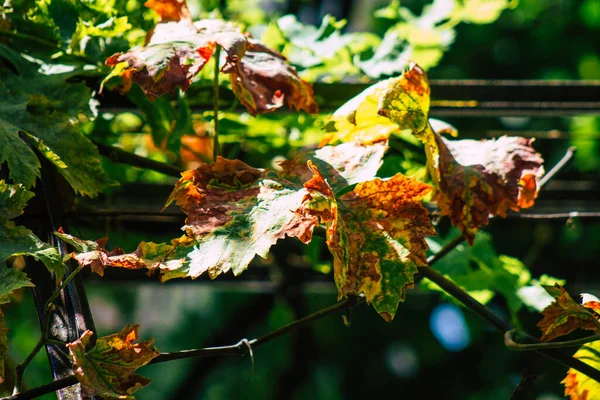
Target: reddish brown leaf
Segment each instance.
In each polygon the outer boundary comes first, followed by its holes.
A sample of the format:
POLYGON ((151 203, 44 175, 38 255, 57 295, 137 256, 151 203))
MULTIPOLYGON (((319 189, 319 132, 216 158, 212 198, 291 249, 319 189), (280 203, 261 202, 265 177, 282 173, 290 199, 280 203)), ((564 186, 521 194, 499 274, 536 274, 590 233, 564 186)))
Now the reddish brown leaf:
POLYGON ((222 68, 222 72, 229 73, 233 91, 247 109, 253 115, 272 111, 286 104, 290 108, 297 110, 303 110, 309 113, 318 113, 318 106, 314 99, 313 91, 311 85, 298 77, 295 68, 286 63, 286 59, 281 54, 269 49, 258 41, 249 40, 245 54, 239 55, 239 62, 229 62, 222 68))
POLYGON ((439 152, 439 183, 435 196, 442 215, 448 215, 454 225, 460 229, 470 245, 478 229, 488 223, 490 215, 505 217, 508 209, 517 210, 531 206, 538 193, 538 180, 543 175, 542 158, 531 146, 533 140, 517 137, 503 137, 496 140, 486 140, 478 141, 470 140, 448 141, 435 133, 435 137, 439 152))
POLYGON ((554 287, 544 286, 548 293, 557 300, 542 311, 543 318, 537 325, 541 330, 543 334, 540 340, 544 342, 552 340, 561 336, 566 335, 579 328, 593 331, 600 334, 600 323, 594 314, 584 307, 575 302, 565 290, 558 283, 554 287))
POLYGON ((219 20, 209 19, 192 23, 184 0, 150 0, 145 4, 158 12, 162 20, 149 35, 147 46, 132 49, 125 53, 115 54, 106 60, 106 64, 115 68, 105 81, 115 76, 122 76, 122 89, 125 93, 130 89, 132 82, 139 84, 148 98, 152 101, 163 94, 172 93, 178 88, 184 91, 188 88, 192 80, 210 59, 217 44, 226 51, 226 62, 221 71, 230 75, 234 92, 252 115, 271 111, 284 105, 294 109, 314 113, 318 112, 318 107, 314 99, 311 85, 299 78, 295 69, 286 63, 286 58, 255 40, 250 40, 235 25, 219 20))
POLYGON ((139 325, 127 326, 118 333, 104 337, 98 338, 94 347, 88 350, 93 332, 88 330, 77 340, 67 345, 73 365, 73 369, 75 376, 81 385, 84 396, 100 396, 106 399, 134 399, 132 394, 141 388, 149 384, 150 380, 134 373, 135 370, 149 362, 160 354, 156 348, 152 346, 153 340, 137 343, 139 325))

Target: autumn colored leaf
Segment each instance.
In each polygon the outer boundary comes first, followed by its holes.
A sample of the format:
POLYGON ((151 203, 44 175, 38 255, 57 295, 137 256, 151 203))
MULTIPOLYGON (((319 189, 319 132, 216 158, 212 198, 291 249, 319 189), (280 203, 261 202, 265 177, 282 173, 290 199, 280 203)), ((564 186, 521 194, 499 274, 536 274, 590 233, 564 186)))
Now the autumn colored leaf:
MULTIPOLYGON (((5 261, 11 256, 30 256, 44 263, 50 272, 55 273, 58 281, 62 280, 65 274, 65 266, 57 249, 42 241, 30 230, 22 226, 16 226, 12 220, 21 214, 29 199, 33 197, 33 193, 27 190, 22 184, 13 185, 7 184, 4 180, 0 180, 0 263, 6 270, 6 282, 14 291, 16 285, 29 281, 24 274, 19 271, 8 269, 5 265, 5 261)), ((0 300, 6 293, 0 290, 0 300)))
POLYGON ((314 95, 311 85, 298 77, 296 69, 288 64, 286 58, 255 40, 248 40, 246 53, 239 56, 239 62, 229 62, 222 68, 222 72, 229 73, 233 91, 241 102, 252 115, 272 111, 286 104, 290 109, 301 110, 314 114, 318 112, 318 106, 314 99, 314 95))
POLYGON ((581 296, 581 303, 583 307, 593 310, 595 313, 600 315, 600 299, 597 297, 588 293, 582 293, 581 296))
MULTIPOLYGON (((565 386, 564 396, 569 396, 571 400, 592 400, 597 398, 600 394, 600 383, 584 374, 570 367, 565 378, 562 382, 565 386)), ((598 370, 600 369, 600 341, 595 341, 584 345, 572 356, 598 370)))
POLYGON ((554 286, 544 286, 547 292, 557 300, 542 311, 543 319, 537 325, 541 330, 543 334, 540 340, 544 342, 552 340, 561 336, 566 335, 579 328, 593 331, 600 334, 600 323, 596 315, 586 308, 574 301, 566 291, 558 284, 554 286))
POLYGON ((398 77, 387 79, 371 86, 347 102, 333 114, 326 128, 328 132, 320 142, 321 146, 338 142, 358 141, 365 144, 387 139, 395 131, 409 129, 420 139, 424 140, 428 124, 429 98, 430 90, 425 73, 418 65, 411 63, 408 69, 398 77))
POLYGON ((521 208, 527 208, 532 206, 539 190, 539 180, 543 174, 542 158, 531 146, 533 139, 514 137, 503 137, 493 140, 470 140, 448 141, 435 133, 435 137, 439 152, 439 180, 435 196, 441 215, 449 216, 453 224, 461 230, 470 245, 478 229, 488 223, 490 215, 505 217, 509 209, 517 211, 521 208))
POLYGON ((186 20, 190 19, 190 13, 185 0, 148 0, 144 5, 149 8, 155 11, 161 18, 161 22, 166 22, 175 21, 186 20))
POLYGON ((166 93, 174 93, 177 87, 184 91, 190 86, 192 80, 210 59, 216 46, 220 46, 226 51, 226 62, 222 67, 221 72, 230 74, 233 91, 252 115, 272 111, 286 104, 288 107, 312 113, 318 112, 311 85, 299 78, 295 69, 287 64, 285 57, 257 41, 250 39, 235 25, 214 19, 203 20, 192 23, 184 0, 150 0, 145 4, 161 14, 162 21, 154 29, 146 46, 132 49, 125 53, 118 53, 106 59, 106 64, 115 68, 105 81, 115 76, 121 76, 124 93, 128 91, 133 81, 138 84, 151 101, 166 93))
POLYGON ((119 333, 99 338, 93 348, 88 349, 93 335, 92 331, 85 331, 79 340, 67 344, 75 376, 81 385, 84 396, 100 396, 106 399, 121 399, 134 400, 133 393, 150 383, 149 379, 134 373, 136 369, 145 365, 161 353, 152 345, 153 340, 136 343, 138 336, 139 325, 127 325, 119 333))
POLYGON ((91 271, 103 276, 106 267, 112 267, 136 270, 137 269, 147 269, 151 272, 158 269, 167 269, 177 268, 184 263, 186 251, 185 246, 178 242, 175 244, 160 244, 149 242, 141 242, 133 253, 125 253, 122 249, 115 247, 112 251, 108 251, 105 247, 107 239, 106 238, 96 241, 82 240, 60 230, 54 234, 66 242, 72 245, 76 251, 71 253, 71 258, 76 259, 81 266, 90 266, 91 271))
POLYGON ((427 210, 420 203, 424 196, 431 190, 430 186, 398 174, 388 180, 375 179, 367 182, 358 183, 352 191, 336 198, 330 187, 315 165, 308 163, 315 176, 304 185, 310 191, 306 198, 308 204, 304 209, 296 211, 318 216, 327 226, 327 244, 334 257, 334 275, 340 298, 352 294, 364 293, 367 301, 388 321, 393 319, 399 302, 404 300, 406 289, 414 285, 414 274, 418 272, 417 266, 427 266, 425 237, 435 235, 427 210))

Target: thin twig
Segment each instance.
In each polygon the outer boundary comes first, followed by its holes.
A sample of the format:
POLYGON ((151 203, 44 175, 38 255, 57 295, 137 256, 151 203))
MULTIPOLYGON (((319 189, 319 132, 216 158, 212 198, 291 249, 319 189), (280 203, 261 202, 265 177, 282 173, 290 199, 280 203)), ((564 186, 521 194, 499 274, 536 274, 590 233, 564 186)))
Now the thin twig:
POLYGON ((106 145, 97 141, 92 140, 97 147, 101 155, 109 159, 114 162, 125 164, 135 167, 152 170, 167 175, 179 178, 182 172, 178 167, 168 164, 156 161, 143 157, 138 156, 122 149, 112 146, 106 145))
POLYGON ((16 366, 15 379, 15 384, 13 394, 19 393, 22 388, 22 381, 25 370, 29 364, 41 349, 43 346, 43 341, 39 340, 33 349, 22 363, 20 363, 16 366))
MULTIPOLYGON (((53 302, 56 298, 62 291, 76 276, 83 268, 83 265, 80 265, 66 278, 63 281, 61 285, 57 288, 46 302, 44 306, 44 311, 47 313, 51 311, 52 305, 53 302)), ((47 334, 47 330, 44 334, 45 335, 47 334)))
POLYGON ((576 347, 592 342, 600 341, 600 334, 598 334, 574 340, 557 342, 537 343, 518 343, 515 339, 518 337, 523 337, 523 334, 515 330, 510 330, 505 333, 504 341, 507 348, 517 351, 531 351, 549 349, 576 347))
POLYGON ((574 156, 576 152, 576 147, 568 147, 567 151, 560 161, 548 172, 540 179, 539 186, 540 190, 559 172, 571 161, 574 156))
POLYGON ((428 265, 431 266, 438 262, 438 261, 444 257, 450 252, 465 241, 465 237, 463 235, 459 235, 454 239, 450 242, 445 245, 442 249, 427 259, 428 265))
POLYGON ((219 134, 219 80, 220 68, 219 64, 220 60, 220 52, 221 48, 217 43, 214 56, 215 63, 215 67, 213 79, 213 117, 214 127, 213 150, 213 161, 216 161, 218 156, 220 155, 219 134))
POLYGON ((600 218, 600 212, 586 212, 570 211, 572 212, 556 213, 509 213, 508 216, 509 218, 532 219, 560 219, 583 218, 600 218))

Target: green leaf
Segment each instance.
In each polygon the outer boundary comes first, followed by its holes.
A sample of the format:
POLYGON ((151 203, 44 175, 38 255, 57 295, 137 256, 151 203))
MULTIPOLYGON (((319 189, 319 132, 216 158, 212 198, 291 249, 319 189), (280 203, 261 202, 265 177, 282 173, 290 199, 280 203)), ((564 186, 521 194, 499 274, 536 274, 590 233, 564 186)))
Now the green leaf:
POLYGON ((3 261, 0 265, 0 304, 4 304, 10 302, 9 295, 15 290, 25 287, 35 287, 26 274, 16 269, 8 268, 3 261))
MULTIPOLYGON (((519 311, 525 303, 524 299, 532 295, 538 296, 538 302, 548 301, 547 297, 536 292, 537 282, 531 279, 531 274, 526 266, 517 259, 503 255, 498 255, 492 245, 490 235, 481 232, 476 238, 472 246, 460 245, 437 262, 435 268, 447 278, 454 282, 482 303, 487 303, 498 293, 505 298, 512 313, 519 311)), ((438 242, 434 239, 428 240, 432 250, 437 251, 450 241, 449 236, 443 241, 438 242)), ((445 293, 442 289, 432 282, 426 279, 420 284, 423 289, 435 290, 445 293)))
POLYGON ((4 263, 9 257, 22 255, 27 256, 31 256, 44 263, 50 272, 54 272, 58 281, 62 280, 65 274, 65 266, 57 249, 42 241, 31 231, 22 226, 15 226, 11 219, 16 217, 22 213, 27 201, 33 196, 32 192, 28 191, 21 185, 10 185, 5 183, 4 180, 0 180, 0 210, 4 212, 0 216, 0 264, 4 265, 4 263))
POLYGON ((35 147, 45 157, 53 163, 77 193, 94 196, 110 184, 102 168, 99 154, 96 148, 83 134, 78 128, 76 119, 93 117, 95 111, 89 89, 83 84, 74 84, 66 81, 74 74, 44 75, 34 71, 31 65, 24 69, 21 75, 16 75, 6 70, 0 73, 0 161, 8 164, 10 178, 16 183, 21 183, 30 188, 35 184, 35 179, 40 176, 40 162, 29 146, 35 147))

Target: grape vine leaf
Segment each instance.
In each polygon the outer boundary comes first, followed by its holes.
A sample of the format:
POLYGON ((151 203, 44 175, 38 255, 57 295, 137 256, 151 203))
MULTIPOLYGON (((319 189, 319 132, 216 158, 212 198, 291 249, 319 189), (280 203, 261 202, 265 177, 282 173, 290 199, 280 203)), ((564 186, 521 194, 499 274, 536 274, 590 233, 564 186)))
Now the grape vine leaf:
MULTIPOLYGON (((564 396, 569 396, 571 400, 591 400, 597 398, 600 393, 600 383, 584 374, 570 367, 565 378, 562 382, 565 386, 564 396)), ((600 369, 600 341, 595 341, 582 346, 573 356, 596 369, 600 369)))
POLYGON ((7 284, 8 289, 0 291, 0 300, 7 294, 6 290, 11 291, 29 281, 24 273, 6 267, 5 262, 9 257, 22 255, 31 256, 44 263, 48 270, 55 273, 57 281, 61 281, 65 274, 65 266, 57 249, 42 241, 30 230, 22 226, 16 226, 12 220, 21 214, 28 200, 33 197, 33 193, 27 190, 21 184, 13 185, 7 184, 4 180, 0 180, 0 261, 1 265, 0 269, 3 276, 2 284, 7 284))
POLYGON ((429 95, 430 90, 425 73, 418 65, 411 63, 403 74, 398 77, 387 79, 371 86, 347 102, 334 113, 326 126, 327 133, 320 142, 321 146, 341 141, 345 142, 357 140, 366 144, 374 141, 385 140, 394 132, 409 129, 422 140, 427 137, 423 134, 428 126, 429 95))
MULTIPOLYGON (((32 147, 57 167, 58 172, 62 175, 77 193, 93 196, 100 192, 111 183, 104 173, 99 154, 96 148, 78 127, 78 121, 93 118, 95 111, 95 104, 91 99, 91 91, 82 83, 71 83, 67 81, 77 73, 72 72, 61 74, 45 75, 36 71, 34 65, 25 61, 17 55, 20 64, 15 66, 20 72, 15 74, 8 68, 0 70, 0 163, 7 162, 10 178, 16 183, 21 183, 28 188, 34 186, 36 178, 40 176, 40 162, 32 147)), ((11 54, 11 49, 5 48, 6 52, 11 54)))
POLYGON ((373 179, 381 163, 381 159, 387 146, 385 141, 368 146, 352 143, 319 149, 282 164, 282 172, 253 168, 238 160, 219 158, 215 163, 202 165, 197 170, 184 172, 167 203, 176 202, 188 216, 184 228, 187 234, 168 245, 156 245, 158 258, 144 257, 139 246, 135 253, 125 254, 105 251, 103 242, 81 241, 59 232, 59 236, 73 244, 78 252, 72 255, 83 265, 90 265, 99 272, 108 266, 135 268, 160 269, 161 281, 181 277, 196 277, 206 272, 213 278, 230 270, 238 276, 257 254, 264 258, 273 244, 285 236, 297 238, 306 244, 311 240, 314 227, 321 221, 327 225, 327 243, 334 256, 335 277, 340 297, 364 293, 367 299, 386 320, 392 320, 399 302, 404 299, 405 289, 412 286, 417 267, 426 265, 425 252, 427 248, 424 238, 436 234, 431 226, 426 209, 419 202, 431 190, 430 186, 399 174, 387 180, 373 179))
POLYGON ((120 332, 97 339, 96 344, 91 349, 86 350, 90 345, 93 332, 88 330, 76 341, 67 344, 75 376, 81 385, 84 396, 100 396, 107 399, 121 399, 134 400, 133 393, 150 383, 150 379, 146 378, 134 373, 135 370, 145 365, 161 353, 152 345, 153 340, 137 342, 139 325, 126 325, 120 332))
POLYGON ((540 340, 544 342, 552 340, 561 336, 566 335, 579 328, 593 331, 600 334, 600 323, 595 313, 593 313, 587 308, 574 301, 564 289, 558 284, 554 286, 544 286, 547 292, 555 298, 555 302, 548 306, 542 311, 543 319, 537 325, 541 330, 543 334, 540 340))
POLYGON ((150 273, 155 270, 167 270, 176 269, 184 263, 187 255, 192 249, 187 246, 189 241, 175 239, 171 245, 163 243, 159 244, 151 242, 141 242, 133 253, 126 253, 117 246, 110 252, 105 247, 107 238, 96 241, 82 240, 66 233, 60 229, 55 235, 73 246, 75 250, 70 256, 83 266, 89 266, 93 273, 103 276, 106 267, 112 267, 128 269, 148 269, 150 273))
POLYGON ((376 179, 358 183, 352 191, 336 197, 331 187, 315 165, 308 163, 315 176, 304 185, 308 190, 308 208, 296 212, 307 212, 320 218, 327 228, 327 244, 334 258, 334 276, 340 298, 353 294, 364 293, 367 299, 387 322, 393 319, 399 302, 404 300, 406 289, 414 286, 414 274, 418 272, 418 267, 427 265, 425 252, 428 248, 424 237, 436 235, 431 225, 428 212, 419 202, 431 190, 430 186, 399 174, 387 180, 376 179))
POLYGON ((430 89, 425 72, 414 63, 401 76, 383 81, 368 88, 336 111, 326 128, 329 132, 321 143, 356 140, 368 142, 374 138, 386 137, 396 130, 410 130, 425 146, 428 169, 436 188, 434 195, 442 215, 448 215, 454 225, 458 226, 470 245, 479 228, 488 223, 490 214, 505 217, 508 209, 517 210, 532 206, 539 190, 539 180, 543 174, 542 158, 531 146, 533 140, 517 137, 504 137, 494 140, 466 140, 450 141, 441 137, 439 133, 456 134, 456 130, 451 126, 440 121, 429 122, 428 117, 430 102, 430 89), (440 130, 437 134, 432 127, 440 130))
POLYGON ((295 69, 287 64, 284 56, 265 47, 262 43, 247 38, 238 27, 225 21, 213 19, 192 22, 189 13, 176 11, 186 5, 178 0, 169 1, 153 1, 145 4, 156 9, 166 22, 159 23, 154 29, 146 46, 132 49, 125 53, 118 53, 106 59, 106 64, 115 68, 105 80, 121 75, 123 83, 123 91, 129 90, 133 81, 140 85, 149 99, 153 100, 168 92, 173 94, 178 87, 185 91, 190 85, 192 80, 210 59, 216 45, 221 46, 226 51, 226 61, 220 72, 229 74, 234 93, 252 115, 272 111, 286 104, 291 108, 312 113, 318 112, 311 85, 299 78, 295 69))
POLYGON ((544 173, 542 157, 531 146, 533 140, 519 137, 503 137, 493 140, 468 140, 448 141, 435 133, 435 137, 439 152, 439 180, 435 196, 441 215, 449 216, 453 224, 459 228, 469 243, 472 244, 476 233, 480 227, 488 224, 490 215, 505 217, 509 209, 517 211, 521 208, 527 208, 533 205, 539 189, 539 180, 544 173))
MULTIPOLYGON (((557 279, 547 275, 543 275, 537 279, 532 279, 532 275, 526 266, 517 259, 497 253, 493 246, 490 235, 484 232, 476 236, 472 246, 459 245, 451 252, 437 262, 435 268, 448 279, 455 283, 481 303, 486 304, 493 299, 495 295, 501 295, 506 299, 507 305, 511 313, 516 313, 525 305, 539 312, 553 302, 554 298, 547 293, 539 284, 554 284, 557 279)), ((456 235, 452 234, 444 238, 428 238, 429 247, 435 252, 439 251, 456 235)), ((425 289, 439 291, 450 300, 456 301, 453 297, 448 295, 439 286, 425 278, 418 287, 425 289)))

